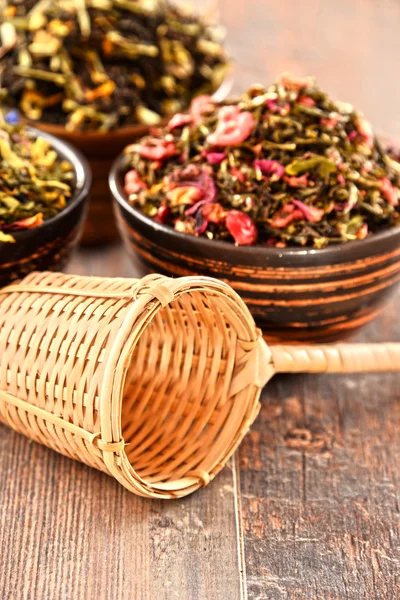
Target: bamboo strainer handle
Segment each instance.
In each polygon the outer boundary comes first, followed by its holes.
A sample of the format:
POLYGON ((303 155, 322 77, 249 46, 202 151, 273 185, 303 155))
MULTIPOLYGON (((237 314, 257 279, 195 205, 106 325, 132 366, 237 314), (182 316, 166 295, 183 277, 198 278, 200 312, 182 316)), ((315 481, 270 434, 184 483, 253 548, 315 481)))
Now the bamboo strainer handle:
POLYGON ((270 346, 272 362, 276 372, 285 373, 291 372, 308 373, 328 372, 333 373, 344 373, 390 371, 400 371, 400 343, 372 343, 368 344, 332 344, 313 346, 309 345, 289 346, 284 345, 270 346))

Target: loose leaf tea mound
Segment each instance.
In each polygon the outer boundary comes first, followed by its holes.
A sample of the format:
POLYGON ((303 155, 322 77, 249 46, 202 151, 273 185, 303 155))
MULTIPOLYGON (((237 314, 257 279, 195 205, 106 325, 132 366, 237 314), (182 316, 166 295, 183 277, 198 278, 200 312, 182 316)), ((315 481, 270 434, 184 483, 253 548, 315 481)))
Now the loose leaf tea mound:
POLYGON ((363 239, 368 235, 400 224, 399 204, 400 164, 383 150, 365 117, 348 103, 335 101, 317 87, 312 78, 298 79, 284 74, 278 82, 266 88, 258 85, 250 88, 239 101, 215 104, 208 95, 193 100, 188 114, 176 114, 165 129, 154 129, 152 135, 126 148, 128 166, 125 178, 125 189, 130 203, 158 222, 172 226, 180 232, 247 245, 324 247, 328 244, 363 239))
POLYGON ((60 158, 47 140, 42 137, 36 138, 21 126, 6 123, 0 114, 0 242, 15 242, 12 232, 18 230, 31 229, 40 225, 46 220, 56 215, 67 205, 68 200, 71 196, 75 178, 72 164, 60 158))
POLYGON ((221 43, 223 36, 221 29, 163 0, 40 0, 36 3, 8 0, 0 18, 3 22, 0 28, 0 93, 5 101, 18 105, 23 114, 30 119, 65 124, 68 130, 93 130, 106 131, 130 124, 156 125, 164 117, 186 108, 196 94, 214 92, 222 81, 228 69, 227 59, 221 43))

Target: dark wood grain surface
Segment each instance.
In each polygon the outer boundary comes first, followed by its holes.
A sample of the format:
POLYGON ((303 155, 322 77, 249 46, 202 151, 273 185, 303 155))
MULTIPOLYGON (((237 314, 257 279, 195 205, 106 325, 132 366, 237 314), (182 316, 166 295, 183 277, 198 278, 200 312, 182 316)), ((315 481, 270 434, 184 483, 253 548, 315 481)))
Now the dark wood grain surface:
MULTIPOLYGON (((400 377, 385 374, 362 376, 279 376, 265 389, 260 417, 233 460, 209 487, 182 501, 156 502, 135 497, 105 475, 60 456, 0 425, 0 600, 244 600, 359 600, 395 600, 400 597, 400 377)), ((400 3, 388 0, 359 0, 319 1, 221 0, 220 15, 229 30, 229 46, 236 59, 236 91, 255 80, 269 81, 282 70, 317 74, 322 85, 336 95, 360 105, 382 133, 400 137, 398 64, 400 53, 400 3)), ((80 251, 68 268, 70 272, 101 275, 138 275, 141 267, 131 264, 119 245, 107 249, 80 251)), ((359 341, 400 340, 399 292, 379 319, 357 336, 359 341)))

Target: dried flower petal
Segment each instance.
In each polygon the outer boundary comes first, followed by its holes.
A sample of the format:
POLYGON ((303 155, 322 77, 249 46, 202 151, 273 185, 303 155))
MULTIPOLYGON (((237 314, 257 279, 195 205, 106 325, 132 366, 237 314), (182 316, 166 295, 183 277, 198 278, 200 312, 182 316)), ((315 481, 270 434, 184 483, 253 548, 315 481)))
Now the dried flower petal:
POLYGON ((236 210, 230 210, 226 217, 226 227, 238 245, 253 245, 257 242, 258 232, 253 220, 246 214, 236 210))
POLYGON ((207 160, 211 165, 217 165, 221 163, 226 157, 225 153, 223 152, 204 151, 203 154, 207 160))
POLYGON ((200 123, 203 119, 205 114, 211 112, 215 108, 215 104, 211 96, 207 95, 203 95, 197 97, 192 100, 190 107, 190 114, 193 121, 196 124, 200 123))
POLYGON ((170 210, 168 206, 166 205, 162 205, 158 208, 157 213, 155 219, 158 223, 163 224, 167 222, 168 218, 170 215, 170 210))
POLYGON ((278 104, 277 100, 272 99, 268 99, 265 103, 269 111, 273 113, 277 113, 283 116, 287 115, 290 111, 290 104, 286 102, 282 104, 278 104))
POLYGON ((270 181, 273 182, 277 181, 282 178, 285 172, 285 168, 282 164, 275 160, 257 159, 252 162, 256 170, 263 175, 269 178, 270 181))
POLYGON ((298 177, 292 176, 285 176, 284 179, 286 183, 292 187, 298 188, 301 187, 306 187, 308 184, 308 175, 307 173, 298 177))
POLYGON ((304 106, 313 107, 315 106, 315 102, 314 99, 309 96, 301 96, 303 97, 299 98, 298 103, 304 106))
POLYGON ((139 176, 135 169, 132 169, 126 173, 124 182, 125 186, 125 192, 129 195, 137 193, 141 190, 146 188, 145 184, 139 176))
POLYGON ((366 238, 368 235, 368 224, 366 223, 364 223, 360 229, 357 234, 357 239, 361 240, 366 238))
POLYGON ((386 177, 381 180, 381 184, 380 188, 383 196, 392 206, 397 206, 399 202, 399 192, 400 192, 399 188, 393 186, 389 179, 386 177))
POLYGON ((306 219, 311 222, 320 222, 324 215, 324 210, 313 206, 308 205, 299 200, 293 199, 292 201, 295 206, 301 211, 306 219))
POLYGON ((172 197, 183 199, 192 200, 191 202, 183 202, 186 204, 195 204, 185 212, 190 215, 195 213, 201 205, 207 202, 214 202, 216 195, 216 188, 213 180, 205 167, 200 167, 190 164, 180 169, 176 169, 168 176, 167 181, 170 190, 167 195, 167 197, 174 193, 178 195, 172 197), (184 189, 184 194, 180 196, 180 193, 174 190, 184 189))
POLYGON ((32 229, 38 227, 44 223, 43 217, 43 213, 38 213, 31 217, 27 217, 27 218, 16 221, 11 224, 7 226, 7 230, 13 231, 23 229, 32 229))
POLYGON ((174 143, 169 141, 157 138, 146 138, 139 144, 134 144, 126 148, 124 153, 137 152, 141 157, 156 161, 162 161, 177 154, 177 149, 174 143))
POLYGON ((330 118, 324 118, 320 121, 322 125, 330 129, 334 129, 337 125, 340 120, 340 116, 333 113, 328 117, 330 118))
POLYGON ((303 215, 302 211, 296 210, 294 204, 287 204, 279 211, 274 214, 273 218, 270 222, 270 226, 275 229, 283 229, 287 227, 291 223, 296 220, 302 219, 303 215))
POLYGON ((220 109, 218 115, 218 123, 214 132, 207 136, 207 143, 216 146, 232 146, 240 144, 248 138, 255 125, 253 114, 247 111, 243 112, 236 106, 227 106, 220 109))
POLYGON ((173 130, 173 129, 182 127, 192 122, 192 116, 188 114, 182 113, 176 113, 169 121, 167 126, 169 130, 173 130))

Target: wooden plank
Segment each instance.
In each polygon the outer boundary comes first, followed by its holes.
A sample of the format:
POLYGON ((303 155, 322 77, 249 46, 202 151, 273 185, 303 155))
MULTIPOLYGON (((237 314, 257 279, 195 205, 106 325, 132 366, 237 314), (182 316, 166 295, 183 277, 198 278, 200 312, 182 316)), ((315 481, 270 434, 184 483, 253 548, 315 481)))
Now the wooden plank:
MULTIPOLYGON (((400 517, 399 506, 400 484, 398 469, 400 462, 400 389, 398 374, 373 374, 362 376, 277 376, 267 387, 260 416, 251 433, 240 448, 240 474, 249 598, 270 600, 293 599, 357 600, 362 597, 379 600, 390 600, 400 597, 400 517)), ((400 325, 396 319, 400 291, 384 316, 358 336, 359 340, 400 340, 400 325)))
POLYGON ((91 597, 104 600, 203 599, 219 600, 224 597, 239 600, 241 583, 238 565, 235 492, 231 465, 223 471, 213 485, 182 501, 171 502, 151 501, 134 496, 108 476, 59 455, 0 425, 0 472, 1 476, 0 499, 0 599, 5 600, 80 600, 91 597))
MULTIPOLYGON (((400 597, 399 448, 400 405, 398 376, 373 375, 364 377, 280 377, 269 384, 260 417, 240 451, 240 463, 224 471, 208 488, 183 501, 167 503, 150 502, 134 497, 109 478, 47 450, 0 426, 0 600, 80 600, 87 597, 109 600, 200 599, 298 600, 393 599, 400 597)), ((235 60, 235 90, 237 94, 254 81, 270 82, 283 70, 316 75, 322 87, 363 109, 378 130, 400 139, 400 120, 393 119, 399 107, 399 85, 396 77, 399 46, 400 4, 388 0, 372 3, 361 0, 326 2, 311 0, 301 3, 266 0, 219 0, 219 11, 229 33, 228 43, 235 60)), ((69 272, 98 275, 139 276, 139 269, 118 246, 78 252, 69 267, 69 272)), ((389 310, 359 338, 369 340, 400 339, 395 302, 389 310)))

